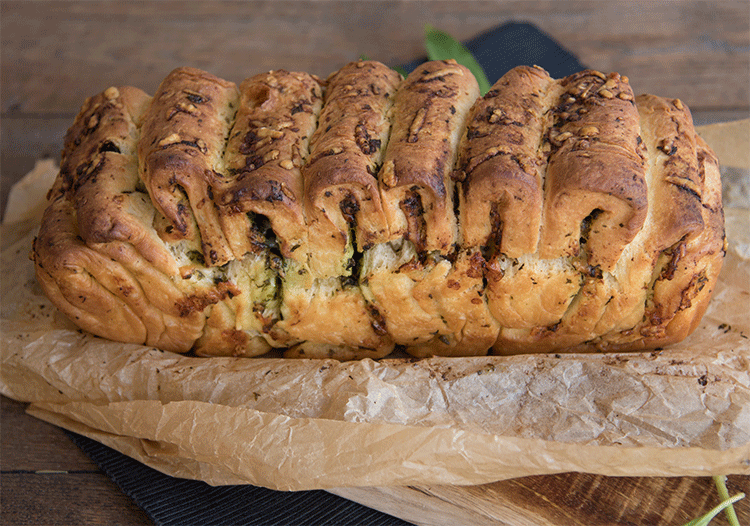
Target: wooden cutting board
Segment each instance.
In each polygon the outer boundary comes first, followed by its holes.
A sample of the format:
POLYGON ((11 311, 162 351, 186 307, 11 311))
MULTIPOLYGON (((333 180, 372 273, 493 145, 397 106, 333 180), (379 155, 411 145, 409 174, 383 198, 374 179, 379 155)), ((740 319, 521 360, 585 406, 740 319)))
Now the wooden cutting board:
MULTIPOLYGON (((681 526, 712 509, 720 501, 711 477, 695 478, 688 477, 658 478, 609 477, 586 474, 568 473, 557 475, 534 476, 469 487, 445 486, 425 486, 398 488, 347 488, 331 492, 421 526, 431 525, 569 526, 657 526, 681 526)), ((729 476, 727 484, 730 496, 742 492, 749 496, 734 505, 735 511, 742 526, 750 526, 750 476, 729 476)), ((723 513, 711 522, 711 526, 728 525, 728 521, 723 513)))

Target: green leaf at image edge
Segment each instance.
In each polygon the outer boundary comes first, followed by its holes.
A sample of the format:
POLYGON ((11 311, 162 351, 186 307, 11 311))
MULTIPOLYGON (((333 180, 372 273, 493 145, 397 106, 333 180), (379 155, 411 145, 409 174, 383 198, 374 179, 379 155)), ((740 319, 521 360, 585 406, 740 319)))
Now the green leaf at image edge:
POLYGON ((707 526, 713 518, 726 508, 730 506, 735 502, 744 498, 744 494, 741 493, 729 499, 724 501, 710 511, 705 515, 686 524, 683 526, 707 526))
POLYGON ((446 33, 437 29, 427 23, 425 26, 425 47, 429 60, 444 60, 453 59, 460 64, 468 68, 476 78, 480 91, 481 95, 487 94, 491 86, 482 68, 467 48, 462 44, 446 33))
MULTIPOLYGON (((714 476, 713 479, 721 500, 725 501, 730 498, 726 484, 726 476, 714 476)), ((732 503, 723 509, 731 526, 740 526, 739 522, 732 503)), ((744 497, 744 493, 740 495, 744 497)))
POLYGON ((714 476, 713 478, 721 499, 723 499, 721 503, 706 514, 687 523, 683 526, 707 526, 721 511, 725 511, 728 519, 731 526, 740 526, 739 522, 733 508, 733 504, 746 496, 743 492, 730 498, 726 486, 725 477, 721 476, 714 476))

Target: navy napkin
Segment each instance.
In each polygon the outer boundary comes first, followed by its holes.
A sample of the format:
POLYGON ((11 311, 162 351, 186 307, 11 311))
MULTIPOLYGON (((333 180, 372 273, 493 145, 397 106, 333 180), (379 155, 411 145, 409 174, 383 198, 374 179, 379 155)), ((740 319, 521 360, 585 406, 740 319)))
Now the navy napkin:
POLYGON ((77 446, 81 449, 130 497, 142 508, 157 525, 181 526, 194 525, 209 526, 213 525, 278 526, 314 525, 319 526, 397 526, 410 524, 399 519, 321 490, 292 492, 285 492, 247 485, 211 486, 203 482, 176 478, 161 473, 98 442, 70 432, 66 432, 77 446))
MULTIPOLYGON (((310 525, 395 526, 409 524, 402 520, 323 491, 280 492, 248 485, 213 487, 202 482, 169 477, 95 441, 73 433, 68 433, 72 440, 129 496, 159 525, 208 525, 283 526, 310 525)), ((491 84, 512 68, 521 65, 537 65, 544 68, 553 78, 560 78, 584 69, 579 60, 550 37, 529 23, 509 23, 497 27, 464 43, 483 68, 491 84)), ((400 66, 407 71, 411 71, 427 59, 423 58, 400 66)))
MULTIPOLYGON (((508 71, 515 67, 523 65, 543 67, 552 78, 561 78, 585 69, 575 56, 566 50, 548 35, 531 24, 525 23, 507 23, 483 33, 464 43, 484 70, 488 80, 492 84, 508 71)), ((426 56, 401 66, 405 71, 410 72, 426 60, 426 56)))

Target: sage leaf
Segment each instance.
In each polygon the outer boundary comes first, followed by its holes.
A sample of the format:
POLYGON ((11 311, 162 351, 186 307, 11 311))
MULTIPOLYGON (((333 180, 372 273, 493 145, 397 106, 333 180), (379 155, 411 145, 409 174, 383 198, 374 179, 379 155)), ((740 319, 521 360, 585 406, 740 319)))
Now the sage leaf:
POLYGON ((439 30, 429 24, 425 24, 425 47, 429 60, 444 60, 453 59, 460 64, 468 68, 476 78, 482 96, 489 91, 491 86, 484 71, 469 50, 462 44, 445 32, 439 30))
POLYGON ((406 78, 407 77, 409 73, 403 68, 399 66, 395 66, 391 69, 393 69, 397 72, 404 78, 406 78))

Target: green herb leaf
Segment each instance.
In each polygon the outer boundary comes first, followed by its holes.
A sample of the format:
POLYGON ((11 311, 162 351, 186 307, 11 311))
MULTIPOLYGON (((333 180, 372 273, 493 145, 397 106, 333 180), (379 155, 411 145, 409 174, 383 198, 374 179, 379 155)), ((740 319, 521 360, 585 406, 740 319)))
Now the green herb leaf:
POLYGON ((481 95, 487 94, 491 86, 482 68, 467 48, 462 44, 446 33, 437 29, 427 23, 425 26, 425 46, 429 60, 443 60, 454 59, 460 64, 468 68, 474 75, 478 83, 481 95))
POLYGON ((403 68, 399 66, 395 66, 391 69, 393 69, 400 74, 404 78, 408 76, 408 72, 403 68))
MULTIPOLYGON (((714 476, 713 478, 721 500, 725 501, 729 499, 729 494, 726 485, 726 476, 714 476)), ((731 526, 741 526, 731 502, 724 510, 728 520, 731 526)))
MULTIPOLYGON (((732 505, 733 503, 739 501, 746 496, 742 493, 741 493, 725 500, 702 517, 696 518, 683 526, 707 526, 711 521, 714 518, 725 509, 731 508, 733 514, 734 512, 732 505)), ((735 514, 734 521, 729 523, 733 526, 740 526, 735 514)))

